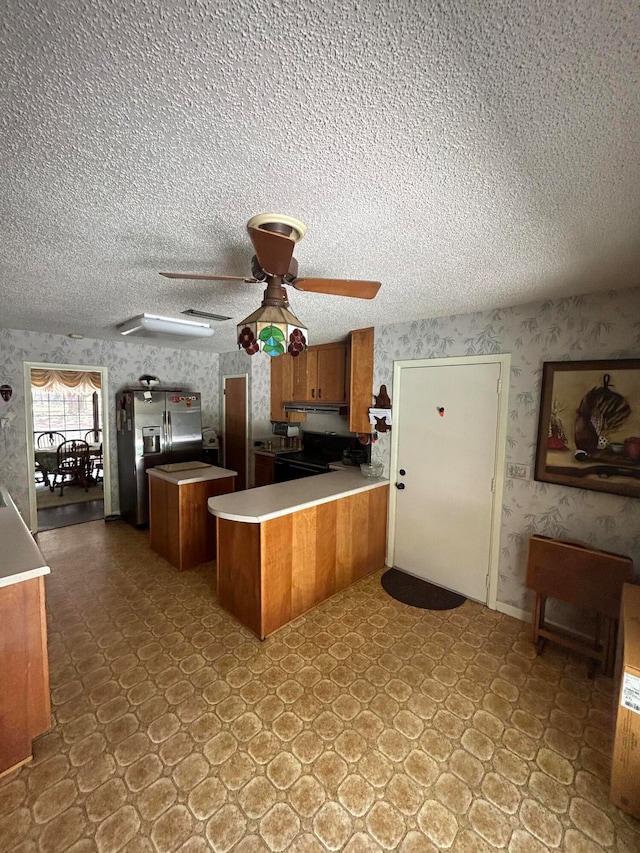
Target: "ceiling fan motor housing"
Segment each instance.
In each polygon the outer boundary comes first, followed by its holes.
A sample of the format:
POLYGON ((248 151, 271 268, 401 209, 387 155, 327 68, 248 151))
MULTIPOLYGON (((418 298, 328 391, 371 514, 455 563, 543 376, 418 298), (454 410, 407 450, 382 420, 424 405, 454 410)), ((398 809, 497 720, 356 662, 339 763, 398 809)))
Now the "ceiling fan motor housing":
POLYGON ((286 215, 274 213, 264 213, 252 217, 247 224, 248 229, 254 228, 279 234, 288 237, 297 243, 305 236, 307 229, 305 225, 299 220, 286 215))

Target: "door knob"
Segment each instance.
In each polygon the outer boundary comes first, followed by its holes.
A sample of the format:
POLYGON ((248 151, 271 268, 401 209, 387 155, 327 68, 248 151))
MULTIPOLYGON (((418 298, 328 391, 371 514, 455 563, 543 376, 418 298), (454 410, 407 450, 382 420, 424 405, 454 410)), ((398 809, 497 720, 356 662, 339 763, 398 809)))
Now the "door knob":
POLYGON ((403 483, 396 483, 396 488, 400 490, 404 490, 405 488, 405 484, 403 483))

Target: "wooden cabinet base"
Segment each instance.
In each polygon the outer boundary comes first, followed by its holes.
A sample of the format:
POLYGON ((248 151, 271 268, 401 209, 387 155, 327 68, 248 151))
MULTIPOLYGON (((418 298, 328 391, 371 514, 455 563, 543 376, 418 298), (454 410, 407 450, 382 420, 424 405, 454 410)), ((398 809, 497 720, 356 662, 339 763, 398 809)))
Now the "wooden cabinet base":
POLYGON ((217 583, 220 604, 262 640, 269 635, 331 596, 384 565, 386 541, 388 486, 386 485, 257 524, 218 519, 217 583))
POLYGON ((0 776, 31 760, 33 738, 51 728, 51 717, 45 607, 44 578, 42 576, 0 588, 0 665, 2 669, 2 689, 0 693, 0 776))
POLYGON ((215 517, 208 512, 207 501, 209 497, 233 492, 235 477, 229 477, 179 485, 157 477, 150 477, 150 548, 179 569, 185 570, 215 559, 216 553, 216 532, 215 517))

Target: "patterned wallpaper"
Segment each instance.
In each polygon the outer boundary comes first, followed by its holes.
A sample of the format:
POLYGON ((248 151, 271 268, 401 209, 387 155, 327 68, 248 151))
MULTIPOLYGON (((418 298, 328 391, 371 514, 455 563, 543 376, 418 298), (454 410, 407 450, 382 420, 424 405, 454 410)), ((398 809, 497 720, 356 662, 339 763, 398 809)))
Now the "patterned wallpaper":
POLYGON ((114 396, 117 391, 131 384, 138 385, 137 378, 146 373, 158 375, 164 385, 177 385, 202 393, 203 425, 219 429, 218 355, 214 353, 193 352, 130 342, 109 342, 90 339, 72 340, 65 336, 15 330, 0 329, 0 384, 9 383, 13 388, 13 394, 8 404, 0 400, 0 417, 9 417, 9 426, 0 432, 0 478, 8 487, 24 518, 28 521, 28 481, 24 392, 23 362, 36 362, 99 366, 108 368, 108 415, 110 428, 110 464, 112 512, 116 513, 119 507, 114 396))
MULTIPOLYGON (((374 384, 376 391, 385 383, 393 401, 393 361, 401 360, 480 355, 490 353, 511 353, 511 368, 506 461, 534 466, 542 367, 544 361, 640 357, 640 289, 580 296, 486 312, 421 320, 376 328, 375 345, 374 384)), ((636 575, 640 567, 640 500, 528 480, 505 478, 497 600, 517 609, 532 610, 531 596, 524 583, 528 537, 535 533, 561 538, 575 538, 599 548, 630 555, 634 559, 636 575)), ((385 464, 385 472, 389 471, 391 433, 381 434, 371 455, 385 464)))

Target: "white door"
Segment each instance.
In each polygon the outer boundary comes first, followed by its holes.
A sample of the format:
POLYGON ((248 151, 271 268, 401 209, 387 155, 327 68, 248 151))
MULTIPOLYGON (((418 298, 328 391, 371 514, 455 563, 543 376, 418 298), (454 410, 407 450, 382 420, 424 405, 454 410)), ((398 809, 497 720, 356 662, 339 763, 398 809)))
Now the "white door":
POLYGON ((405 362, 397 366, 394 382, 394 448, 392 463, 393 565, 399 569, 483 603, 487 603, 494 517, 497 453, 498 449, 500 376, 503 356, 494 361, 426 366, 424 362, 405 362))

